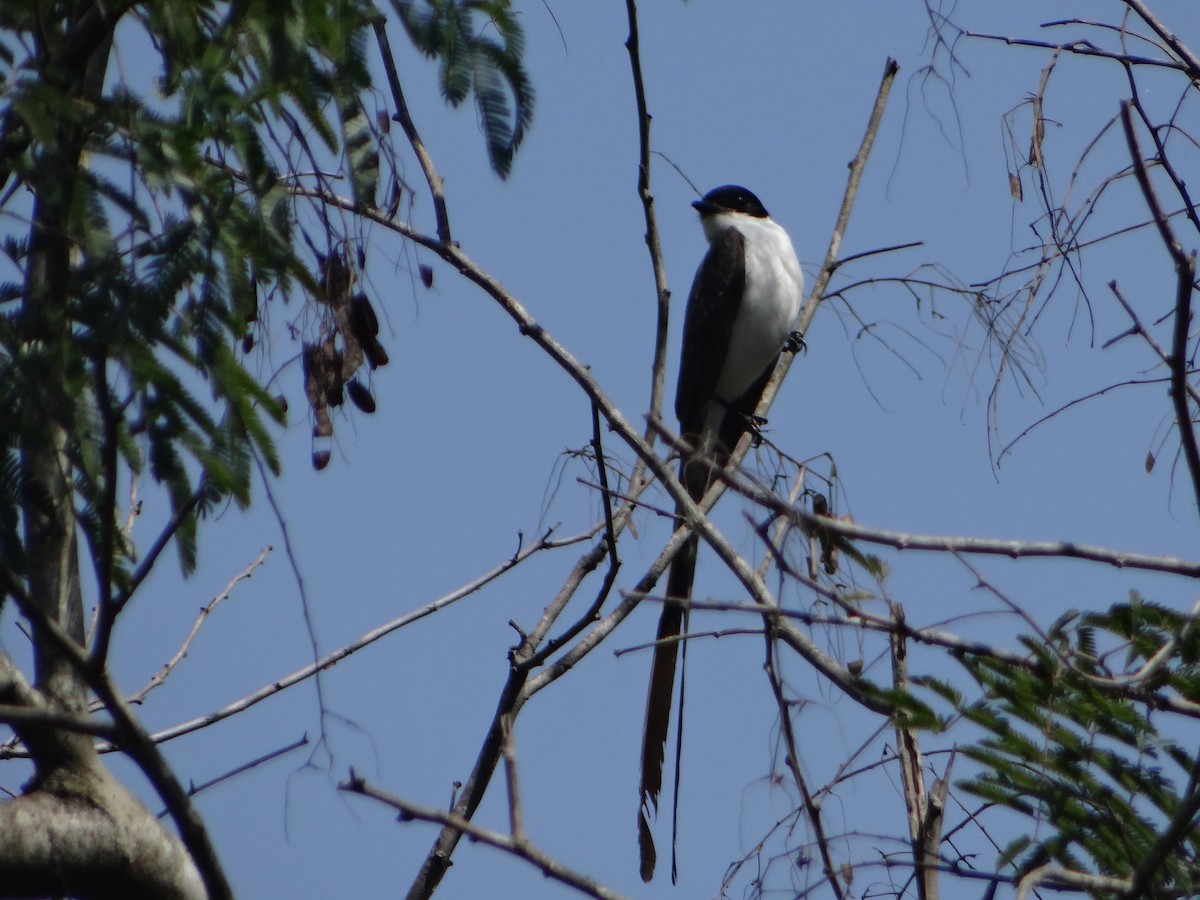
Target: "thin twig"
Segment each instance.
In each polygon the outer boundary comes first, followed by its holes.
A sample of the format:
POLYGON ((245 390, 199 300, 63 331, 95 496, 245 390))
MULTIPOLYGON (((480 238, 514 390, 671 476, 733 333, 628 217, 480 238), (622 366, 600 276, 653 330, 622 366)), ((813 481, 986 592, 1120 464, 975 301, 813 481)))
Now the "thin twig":
MULTIPOLYGON (((918 731, 900 714, 895 717, 897 753, 907 812, 915 878, 919 900, 938 900, 939 888, 937 864, 944 814, 945 795, 948 791, 949 765, 945 776, 931 792, 926 789, 918 731)), ((899 629, 890 638, 894 688, 906 694, 910 692, 907 641, 899 629)), ((905 618, 903 608, 894 602, 891 613, 900 629, 904 627, 905 618)))
POLYGON ((764 666, 776 704, 787 751, 785 762, 800 792, 807 816, 813 830, 815 842, 821 855, 823 871, 837 900, 845 900, 845 895, 835 866, 821 816, 821 806, 814 800, 800 766, 799 750, 791 718, 791 708, 784 695, 782 683, 776 667, 775 636, 768 628, 766 635, 767 660, 764 666))
POLYGON ((592 443, 597 464, 597 473, 601 489, 601 501, 604 512, 605 528, 605 533, 610 561, 619 568, 619 562, 613 525, 612 497, 609 489, 607 473, 607 464, 603 449, 599 412, 595 404, 591 404, 593 432, 592 443))
MULTIPOLYGON (((284 746, 263 754, 209 780, 196 784, 189 784, 188 794, 191 798, 206 790, 262 765, 308 745, 310 741, 306 733, 298 739, 284 746)), ((158 818, 162 818, 167 814, 165 809, 158 814, 158 818)))
MULTIPOLYGON (((864 135, 857 152, 850 165, 847 183, 824 260, 797 325, 797 329, 802 335, 806 333, 827 289, 830 280, 838 265, 838 255, 847 230, 861 180, 883 117, 892 85, 899 70, 899 64, 890 57, 886 60, 884 71, 864 135)), ((795 354, 784 354, 765 389, 756 414, 761 415, 769 408, 795 358, 795 354)))
MULTIPOLYGON (((277 694, 306 680, 395 631, 434 613, 474 593, 535 554, 552 546, 544 537, 476 579, 444 596, 367 632, 354 641, 331 652, 298 670, 271 683, 216 711, 155 733, 150 736, 155 743, 162 743, 199 730, 237 714, 277 694)), ((111 745, 98 748, 102 751, 112 750, 111 745)))
POLYGON ((755 502, 778 513, 790 516, 801 525, 819 526, 848 539, 887 546, 903 550, 1006 556, 1014 559, 1024 557, 1042 557, 1079 559, 1124 568, 1161 572, 1200 579, 1200 563, 1169 557, 1152 556, 1066 541, 1025 541, 953 536, 935 536, 870 528, 854 523, 823 517, 819 519, 799 506, 790 506, 771 492, 737 474, 724 474, 734 489, 755 502))
MULTIPOLYGON (((510 725, 530 695, 526 686, 535 665, 539 665, 554 645, 554 640, 542 645, 551 628, 585 579, 607 556, 608 540, 604 537, 596 542, 576 563, 534 630, 523 637, 520 645, 510 653, 511 665, 498 699, 496 708, 471 770, 453 807, 453 814, 469 821, 482 800, 502 753, 504 729, 510 725)), ((462 830, 448 826, 442 828, 407 894, 410 899, 430 897, 436 889, 452 861, 451 857, 463 834, 462 830)), ((594 620, 594 614, 607 596, 615 579, 616 569, 610 566, 595 601, 583 618, 568 630, 568 640, 594 620)), ((615 516, 613 530, 618 534, 624 529, 634 509, 633 504, 624 504, 615 516)), ((625 602, 618 607, 618 612, 626 616, 633 606, 625 602)), ((646 483, 634 488, 644 491, 646 483)))
POLYGON ((417 805, 368 785, 362 778, 351 772, 349 780, 338 786, 341 790, 370 798, 398 810, 402 819, 426 821, 458 831, 472 839, 499 849, 540 869, 544 875, 596 900, 624 900, 621 895, 593 880, 571 870, 535 847, 527 841, 503 835, 476 825, 464 817, 417 805))
POLYGON ((152 690, 162 685, 173 671, 186 656, 200 629, 217 606, 230 596, 234 587, 240 582, 251 577, 255 569, 265 564, 266 556, 274 549, 269 545, 264 547, 257 558, 246 569, 234 576, 222 591, 203 607, 185 639, 176 653, 150 680, 143 688, 128 698, 130 704, 139 705, 152 690))
POLYGON ((872 256, 924 246, 924 241, 918 240, 861 251, 838 259, 833 265, 835 272, 851 262, 872 256))
POLYGON ((1147 111, 1141 101, 1137 83, 1132 70, 1127 68, 1127 75, 1130 85, 1132 104, 1146 128, 1156 152, 1155 162, 1164 171, 1182 201, 1184 212, 1196 230, 1200 232, 1200 215, 1197 211, 1195 202, 1187 188, 1185 181, 1179 174, 1170 159, 1167 148, 1158 128, 1154 126, 1147 111))
POLYGON ((1179 58, 1187 67, 1188 73, 1194 82, 1200 82, 1200 59, 1161 22, 1151 11, 1142 0, 1123 0, 1127 4, 1150 27, 1179 58))
MULTIPOLYGON (((646 228, 645 238, 653 272, 657 302, 650 405, 650 417, 656 418, 662 415, 665 386, 666 358, 671 294, 668 285, 655 209, 655 200, 650 187, 650 135, 651 117, 649 113, 641 64, 637 8, 634 0, 627 0, 626 4, 629 33, 625 44, 630 60, 635 98, 639 140, 637 191, 642 205, 646 228)), ((653 432, 646 431, 647 442, 653 445, 653 432)))
POLYGON ((442 244, 452 243, 448 212, 444 194, 444 184, 417 130, 406 103, 386 30, 386 20, 382 13, 376 10, 373 27, 396 110, 392 118, 399 123, 416 156, 428 185, 434 208, 437 234, 442 244))
MULTIPOLYGON (((1140 318, 1120 290, 1116 281, 1109 281, 1109 288, 1130 317, 1133 323, 1133 332, 1141 336, 1164 364, 1170 368, 1171 362, 1171 357, 1158 343, 1142 322, 1140 318)), ((1200 405, 1200 391, 1188 381, 1186 387, 1193 401, 1200 405)), ((1155 379, 1141 382, 1128 382, 1132 383, 1156 383, 1162 379, 1155 379)))
POLYGON ((173 513, 170 519, 161 531, 122 591, 113 599, 114 615, 124 607, 152 570, 162 552, 184 522, 193 512, 207 490, 207 484, 203 476, 195 490, 173 513))
POLYGON ((1023 39, 985 33, 965 32, 963 36, 969 38, 1001 42, 1011 46, 1022 46, 1066 52, 1079 56, 1088 56, 1113 60, 1135 66, 1167 68, 1187 72, 1187 66, 1181 62, 1127 54, 1101 49, 1085 39, 1058 43, 1029 39, 1023 39))

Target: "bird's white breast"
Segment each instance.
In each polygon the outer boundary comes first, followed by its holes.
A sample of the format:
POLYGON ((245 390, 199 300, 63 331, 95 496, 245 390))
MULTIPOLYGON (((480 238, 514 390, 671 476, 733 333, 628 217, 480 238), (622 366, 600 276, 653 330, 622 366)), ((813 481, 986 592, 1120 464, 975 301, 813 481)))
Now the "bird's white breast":
POLYGON ((803 300, 803 274, 790 239, 785 230, 773 221, 740 215, 712 216, 714 226, 736 227, 745 238, 745 285, 742 303, 735 321, 724 368, 716 389, 717 397, 731 403, 742 395, 777 357, 794 328, 803 300))

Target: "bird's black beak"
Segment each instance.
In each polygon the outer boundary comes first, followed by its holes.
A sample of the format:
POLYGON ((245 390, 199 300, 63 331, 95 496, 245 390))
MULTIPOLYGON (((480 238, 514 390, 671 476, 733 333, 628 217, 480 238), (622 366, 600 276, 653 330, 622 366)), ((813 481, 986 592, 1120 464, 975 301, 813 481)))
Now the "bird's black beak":
POLYGON ((701 216, 710 215, 719 211, 720 207, 713 203, 705 199, 701 199, 692 202, 692 206, 699 212, 701 216))

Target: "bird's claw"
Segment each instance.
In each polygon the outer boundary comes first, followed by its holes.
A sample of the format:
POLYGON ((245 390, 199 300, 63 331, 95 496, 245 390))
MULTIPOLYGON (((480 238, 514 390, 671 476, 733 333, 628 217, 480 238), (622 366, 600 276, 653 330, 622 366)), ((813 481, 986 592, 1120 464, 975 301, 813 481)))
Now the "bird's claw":
POLYGON ((747 418, 747 429, 750 433, 752 437, 751 447, 756 449, 761 446, 764 439, 761 429, 768 423, 767 417, 754 415, 747 418))

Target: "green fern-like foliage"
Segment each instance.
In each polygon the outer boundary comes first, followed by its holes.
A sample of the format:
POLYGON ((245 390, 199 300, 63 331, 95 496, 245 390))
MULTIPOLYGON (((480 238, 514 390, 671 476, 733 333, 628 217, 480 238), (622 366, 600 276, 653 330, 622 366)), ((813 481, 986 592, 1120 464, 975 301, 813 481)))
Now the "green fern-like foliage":
MULTIPOLYGON (((283 419, 282 405, 267 392, 250 352, 277 301, 313 304, 297 344, 346 341, 345 307, 364 260, 352 225, 303 193, 323 192, 340 206, 348 190, 359 209, 374 207, 383 156, 370 62, 373 29, 382 14, 371 0, 151 0, 98 5, 82 0, 30 7, 28 0, 0 0, 0 207, 8 224, 0 234, 0 576, 12 584, 28 577, 26 524, 32 515, 76 525, 91 552, 96 584, 120 606, 132 584, 136 552, 125 534, 124 503, 131 476, 160 484, 173 512, 175 543, 185 572, 196 566, 198 523, 215 507, 249 504, 256 461, 278 472, 273 427, 283 419), (328 259, 348 260, 356 243, 359 257, 332 305, 321 273, 328 259), (62 459, 63 464, 29 478, 30 459, 62 459), (108 61, 114 47, 139 64, 119 70, 108 61)), ((418 50, 440 59, 444 97, 455 105, 474 95, 494 170, 506 176, 530 121, 533 93, 521 63, 524 36, 506 1, 429 2, 395 7, 418 50)), ((323 376, 341 384, 363 360, 364 350, 356 343, 323 376)), ((371 335, 369 364, 383 365, 387 354, 371 335)))
POLYGON ((444 98, 455 107, 474 94, 492 169, 503 179, 510 173, 513 158, 532 120, 534 96, 531 83, 522 65, 524 34, 507 0, 394 0, 393 5, 413 44, 427 56, 438 60, 440 85, 444 98))
POLYGON ((358 0, 256 0, 234 4, 197 0, 118 4, 129 27, 120 37, 159 67, 157 80, 83 91, 88 68, 104 58, 108 46, 84 32, 70 2, 35 18, 24 0, 0 0, 0 20, 11 32, 0 53, 0 184, 10 232, 3 234, 0 300, 0 564, 11 577, 23 573, 21 511, 37 500, 21 481, 20 454, 36 452, 52 430, 67 434, 75 517, 114 593, 127 582, 134 552, 123 537, 114 494, 130 473, 145 473, 162 485, 181 523, 175 536, 184 570, 195 567, 198 518, 219 504, 249 504, 255 457, 278 471, 272 428, 284 413, 236 348, 271 297, 305 296, 311 289, 313 262, 294 232, 298 214, 289 188, 295 169, 322 169, 317 161, 349 156, 358 201, 370 204, 378 169, 378 146, 368 129, 351 134, 348 112, 358 112, 371 84, 366 52, 373 7, 358 0), (23 235, 12 224, 33 220, 45 225, 23 235))
POLYGON ((1047 863, 1129 879, 1148 858, 1155 861, 1145 896, 1193 896, 1200 888, 1200 834, 1188 825, 1185 804, 1195 794, 1200 765, 1194 722, 1170 714, 1172 700, 1195 701, 1200 693, 1200 632, 1186 615, 1146 602, 1137 596, 1104 612, 1067 616, 1049 632, 1047 641, 1024 637, 1028 666, 1020 667, 985 656, 963 655, 961 661, 982 690, 982 698, 968 703, 958 692, 926 682, 985 732, 982 740, 961 750, 982 768, 961 786, 981 798, 1019 813, 1029 819, 1028 831, 1003 849, 1001 861, 1027 871, 1047 863))

